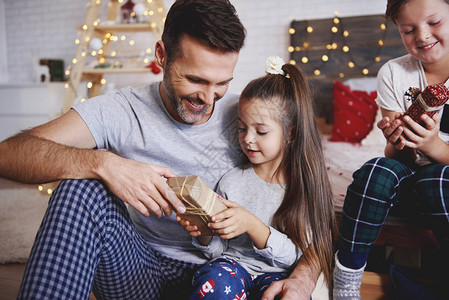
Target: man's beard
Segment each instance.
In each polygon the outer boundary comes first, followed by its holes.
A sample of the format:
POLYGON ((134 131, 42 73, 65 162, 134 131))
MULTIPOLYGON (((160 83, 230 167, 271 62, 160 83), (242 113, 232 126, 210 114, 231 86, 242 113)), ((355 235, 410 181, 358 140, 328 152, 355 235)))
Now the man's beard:
POLYGON ((208 104, 202 111, 196 111, 185 106, 182 104, 183 99, 193 104, 198 103, 204 104, 204 102, 200 99, 187 96, 182 97, 177 95, 174 89, 169 72, 164 73, 164 86, 166 93, 168 99, 171 105, 181 120, 188 124, 191 124, 199 122, 203 119, 208 110, 210 106, 208 104))

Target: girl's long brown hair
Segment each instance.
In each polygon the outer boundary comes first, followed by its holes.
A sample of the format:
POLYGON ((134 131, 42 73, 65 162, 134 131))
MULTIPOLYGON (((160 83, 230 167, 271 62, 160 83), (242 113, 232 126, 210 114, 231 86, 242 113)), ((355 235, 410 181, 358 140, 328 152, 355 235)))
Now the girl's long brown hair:
POLYGON ((282 202, 272 219, 272 226, 284 233, 303 251, 304 258, 309 265, 319 265, 324 274, 326 282, 329 283, 333 258, 333 244, 335 232, 335 218, 332 197, 332 192, 326 169, 322 150, 321 139, 315 120, 315 109, 311 93, 307 82, 302 72, 292 64, 285 64, 282 68, 285 73, 284 75, 276 75, 268 74, 250 82, 242 92, 241 99, 270 102, 270 108, 274 108, 277 115, 277 120, 283 125, 285 145, 284 156, 277 172, 283 174, 286 179, 286 191, 282 202))

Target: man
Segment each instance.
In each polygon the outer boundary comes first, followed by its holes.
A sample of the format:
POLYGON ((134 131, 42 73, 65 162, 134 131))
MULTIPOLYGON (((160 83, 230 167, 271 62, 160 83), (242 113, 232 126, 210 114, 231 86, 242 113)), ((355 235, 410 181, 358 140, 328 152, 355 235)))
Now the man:
MULTIPOLYGON (((11 138, 0 144, 0 176, 27 183, 44 182, 65 179, 54 192, 31 253, 18 298, 88 298, 92 285, 97 298, 181 299, 190 293, 192 271, 206 260, 191 244, 190 237, 177 223, 172 213, 172 207, 181 213, 185 209, 180 200, 175 197, 163 178, 178 175, 200 175, 212 189, 224 173, 240 162, 239 144, 235 138, 236 97, 222 99, 232 78, 239 52, 244 43, 245 33, 232 5, 228 1, 180 0, 174 3, 167 15, 162 40, 157 42, 155 52, 156 61, 164 70, 163 81, 140 89, 125 88, 112 96, 101 96, 82 103, 57 119, 11 138), (123 202, 129 205, 129 211, 123 202)), ((308 276, 298 278, 294 276, 267 291, 267 297, 272 298, 284 290, 285 294, 306 291, 300 296, 308 299, 317 277, 316 269, 305 266, 294 271, 302 276, 303 271, 308 276), (304 288, 298 285, 301 280, 307 283, 304 288)))

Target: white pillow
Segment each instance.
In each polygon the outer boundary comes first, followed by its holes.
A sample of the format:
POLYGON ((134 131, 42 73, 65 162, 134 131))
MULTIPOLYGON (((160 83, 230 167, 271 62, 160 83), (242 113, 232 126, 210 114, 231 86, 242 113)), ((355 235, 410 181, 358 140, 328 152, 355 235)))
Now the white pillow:
POLYGON ((344 84, 348 86, 352 90, 356 90, 368 92, 376 91, 377 89, 377 78, 375 77, 365 77, 361 78, 352 78, 345 81, 344 84))
POLYGON ((382 145, 386 143, 386 140, 381 130, 377 127, 377 123, 382 119, 382 116, 380 108, 378 108, 374 122, 372 130, 369 133, 361 142, 362 145, 377 145, 382 144, 382 145))

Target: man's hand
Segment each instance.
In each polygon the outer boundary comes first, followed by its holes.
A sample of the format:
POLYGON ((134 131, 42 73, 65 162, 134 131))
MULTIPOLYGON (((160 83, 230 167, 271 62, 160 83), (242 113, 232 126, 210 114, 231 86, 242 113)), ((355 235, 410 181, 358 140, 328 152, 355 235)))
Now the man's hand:
POLYGON ((104 167, 98 171, 100 177, 105 182, 113 193, 122 200, 130 205, 145 216, 149 216, 152 211, 156 216, 161 217, 163 211, 166 216, 171 216, 173 207, 179 213, 185 212, 185 206, 166 183, 162 177, 170 177, 177 176, 168 168, 123 158, 111 153, 105 153, 108 157, 102 165, 104 167))
POLYGON ((310 278, 289 277, 283 280, 273 282, 263 294, 262 300, 273 300, 276 296, 280 296, 280 299, 285 300, 310 300, 310 298, 315 286, 315 282, 310 282, 310 278))
MULTIPOLYGON (((264 293, 262 297, 263 300, 273 300, 276 296, 283 300, 309 300, 315 288, 320 272, 321 272, 318 261, 309 263, 305 260, 304 255, 299 259, 298 263, 289 277, 283 280, 272 283, 264 293)), ((304 252, 309 251, 306 248, 304 252)))

